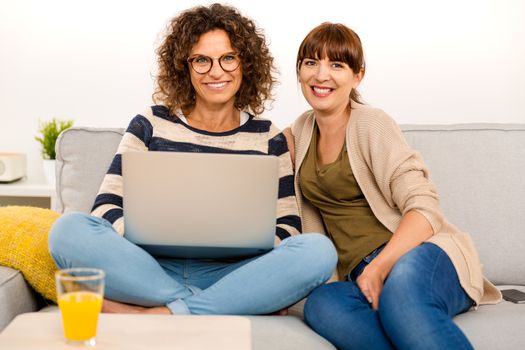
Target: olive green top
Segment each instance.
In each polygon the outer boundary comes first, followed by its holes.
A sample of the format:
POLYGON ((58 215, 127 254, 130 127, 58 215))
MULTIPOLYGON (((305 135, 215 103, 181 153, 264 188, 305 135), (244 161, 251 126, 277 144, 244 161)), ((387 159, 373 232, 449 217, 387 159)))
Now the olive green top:
POLYGON ((324 165, 320 165, 317 160, 317 146, 318 132, 317 125, 315 125, 310 145, 305 158, 299 172, 299 182, 303 196, 314 206, 319 210, 326 230, 332 239, 337 250, 339 259, 337 267, 339 278, 343 279, 358 265, 360 261, 372 251, 386 242, 391 238, 391 232, 379 222, 373 213, 352 172, 347 152, 346 145, 344 145, 337 159, 332 163, 324 165))
MULTIPOLYGON (((455 268, 462 287, 476 304, 494 304, 501 301, 501 291, 483 276, 482 266, 474 244, 469 234, 460 230, 445 218, 439 206, 439 196, 433 182, 429 179, 428 171, 420 154, 409 146, 400 129, 393 119, 382 110, 352 101, 351 116, 347 126, 345 139, 347 154, 354 176, 377 219, 392 232, 396 231, 404 215, 413 210, 424 216, 432 226, 433 234, 427 241, 440 247, 451 260, 455 268)), ((294 139, 296 168, 300 169, 311 142, 315 118, 313 110, 309 110, 301 115, 291 126, 294 139)), ((312 232, 325 233, 326 229, 318 209, 302 196, 299 181, 299 175, 297 171, 294 181, 296 197, 299 207, 304 233, 312 232)))

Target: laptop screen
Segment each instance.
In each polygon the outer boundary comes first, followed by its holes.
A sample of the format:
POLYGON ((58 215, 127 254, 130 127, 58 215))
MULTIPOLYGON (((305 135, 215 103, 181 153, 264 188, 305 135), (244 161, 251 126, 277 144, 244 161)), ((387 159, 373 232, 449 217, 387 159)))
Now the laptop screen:
POLYGON ((212 258, 223 257, 248 256, 265 252, 273 248, 276 222, 276 207, 278 192, 278 158, 273 156, 205 153, 159 152, 131 152, 122 154, 122 171, 124 186, 124 209, 125 237, 155 255, 178 257, 212 258))

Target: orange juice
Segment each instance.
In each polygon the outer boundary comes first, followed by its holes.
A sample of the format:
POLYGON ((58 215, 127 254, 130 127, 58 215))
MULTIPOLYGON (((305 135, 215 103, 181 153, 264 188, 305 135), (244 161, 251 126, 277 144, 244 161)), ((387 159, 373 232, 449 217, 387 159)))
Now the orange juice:
POLYGON ((68 341, 81 341, 88 340, 95 337, 98 318, 102 305, 102 296, 96 293, 83 291, 71 292, 60 295, 58 299, 58 304, 61 312, 65 337, 68 341))

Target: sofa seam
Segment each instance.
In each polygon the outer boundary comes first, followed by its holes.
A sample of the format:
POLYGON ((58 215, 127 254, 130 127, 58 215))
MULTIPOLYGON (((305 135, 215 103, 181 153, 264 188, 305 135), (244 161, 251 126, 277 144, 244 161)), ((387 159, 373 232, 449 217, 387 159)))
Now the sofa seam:
POLYGON ((422 131, 433 132, 441 132, 474 131, 491 131, 514 132, 521 132, 525 131, 525 125, 519 124, 511 124, 498 126, 494 125, 478 125, 478 127, 472 126, 469 127, 465 125, 455 125, 437 124, 431 125, 405 124, 401 124, 400 127, 403 133, 408 132, 418 132, 422 131))
POLYGON ((470 129, 466 128, 448 129, 442 128, 444 129, 424 129, 408 128, 406 129, 402 129, 402 133, 409 132, 419 132, 423 131, 430 132, 455 132, 476 131, 478 132, 483 131, 491 131, 512 132, 521 132, 525 131, 525 127, 524 129, 506 129, 490 128, 470 129))
POLYGON ((14 270, 14 272, 6 279, 1 282, 3 283, 0 283, 0 287, 4 286, 5 285, 16 278, 17 276, 21 275, 20 271, 16 270, 14 270))

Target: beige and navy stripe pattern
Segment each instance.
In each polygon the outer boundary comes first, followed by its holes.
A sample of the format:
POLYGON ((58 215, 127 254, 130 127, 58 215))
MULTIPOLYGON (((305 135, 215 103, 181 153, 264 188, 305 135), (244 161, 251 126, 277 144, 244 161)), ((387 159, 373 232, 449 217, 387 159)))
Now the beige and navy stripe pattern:
POLYGON ((121 162, 121 156, 124 152, 135 151, 162 151, 185 152, 226 153, 272 155, 279 157, 279 186, 276 219, 276 245, 281 240, 301 232, 301 224, 295 196, 293 172, 289 153, 284 135, 270 121, 250 115, 248 121, 236 129, 227 132, 213 133, 193 128, 171 114, 165 106, 152 106, 150 109, 132 119, 122 139, 115 156, 106 175, 103 180, 93 207, 92 215, 104 218, 109 221, 120 235, 124 235, 123 200, 123 188, 121 162))

